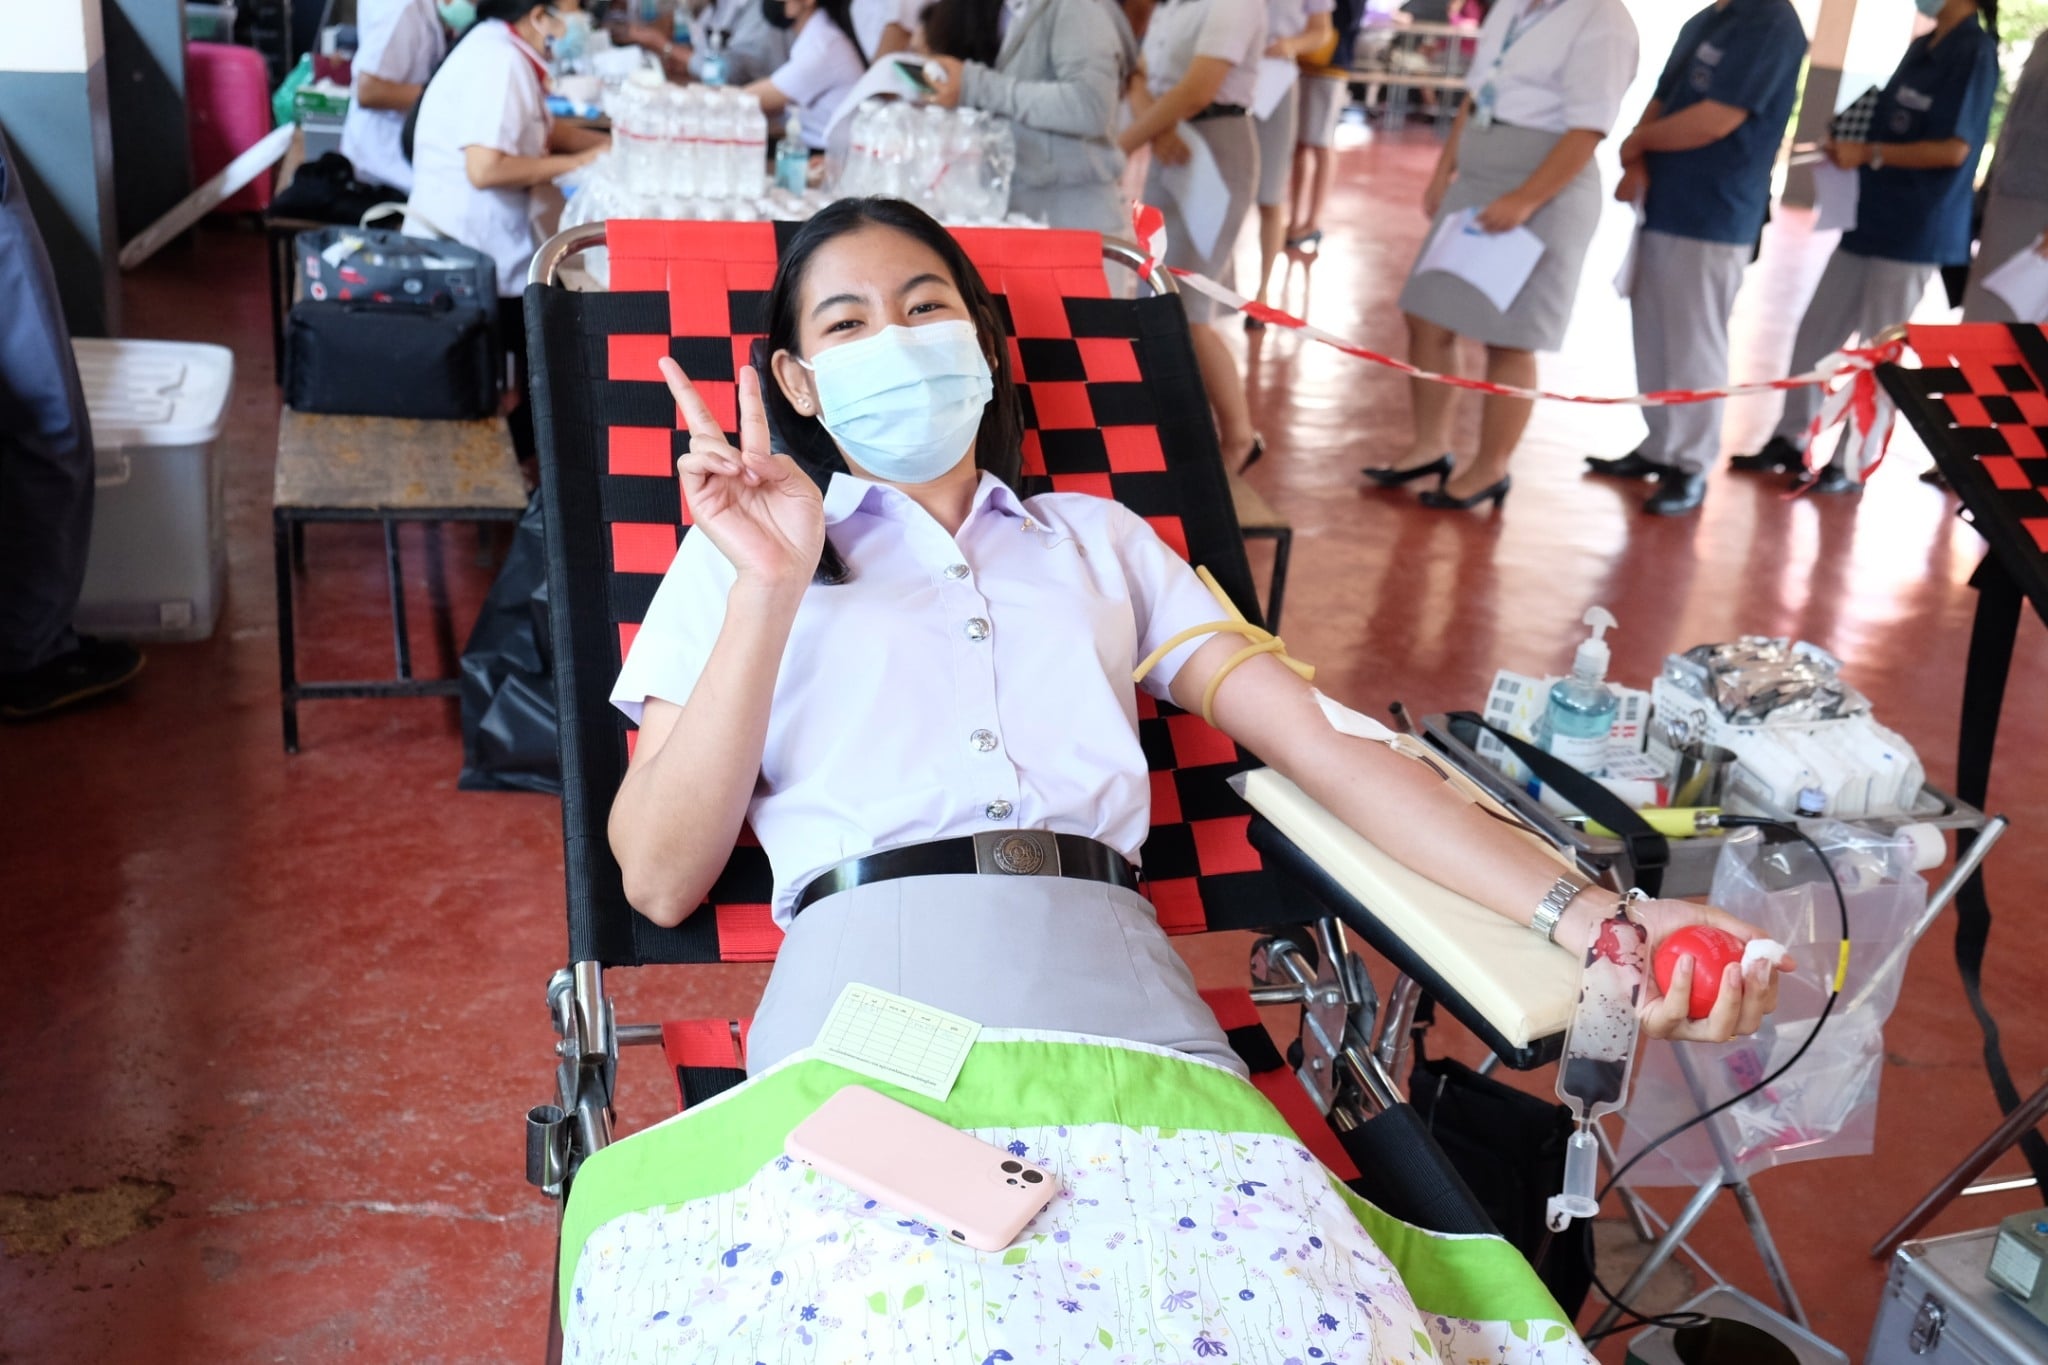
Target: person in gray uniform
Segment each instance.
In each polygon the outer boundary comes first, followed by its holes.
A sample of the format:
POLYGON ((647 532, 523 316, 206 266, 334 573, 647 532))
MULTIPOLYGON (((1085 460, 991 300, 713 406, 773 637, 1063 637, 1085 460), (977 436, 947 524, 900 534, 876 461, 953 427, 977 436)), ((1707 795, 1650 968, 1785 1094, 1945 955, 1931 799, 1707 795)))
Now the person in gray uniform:
POLYGON ((93 514, 94 458, 89 417, 51 266, 4 132, 0 134, 0 296, 9 302, 0 312, 0 720, 27 720, 119 688, 141 671, 144 657, 128 644, 79 636, 71 626, 83 583, 93 514))
POLYGON ((1976 259, 1962 305, 1965 322, 2042 322, 2048 319, 2016 316, 2005 299, 1983 287, 1983 278, 2025 249, 2048 251, 2048 111, 2048 41, 2038 34, 2010 98, 1994 153, 1976 259))
POLYGON ((696 11, 691 22, 692 43, 687 61, 687 71, 694 80, 704 80, 708 45, 702 36, 714 31, 720 34, 725 62, 724 84, 740 87, 769 76, 788 61, 792 38, 791 32, 770 25, 758 0, 712 0, 696 11))
POLYGON ((941 54, 930 58, 946 72, 930 101, 943 107, 967 106, 1002 116, 1012 124, 1017 156, 1010 207, 1057 228, 1085 229, 1127 241, 1133 232, 1120 187, 1126 157, 1114 140, 1113 128, 1123 88, 1138 63, 1138 43, 1122 11, 1108 0, 1032 0, 1019 10, 1002 0, 965 0, 963 27, 999 38, 998 54, 992 64, 941 54))
MULTIPOLYGON (((1800 322, 1791 354, 1791 374, 1805 373, 1855 336, 1869 342, 1887 327, 1907 321, 1939 268, 1969 261, 1974 180, 1998 83, 1994 0, 1914 0, 1923 15, 1935 19, 1934 29, 1914 40, 1879 96, 1867 141, 1829 141, 1824 149, 1836 166, 1859 173, 1856 225, 1842 234, 1800 322)), ((1795 472, 1804 478, 1810 430, 1822 402, 1818 387, 1788 391, 1783 417, 1763 450, 1731 458, 1730 467, 1751 472, 1795 472)), ((1813 484, 1813 491, 1828 494, 1861 491, 1859 472, 1830 463, 1813 484)))
MULTIPOLYGON (((1481 27, 1462 105, 1423 197, 1432 237, 1447 230, 1493 235, 1525 227, 1542 243, 1542 255, 1505 309, 1469 280, 1449 271, 1423 267, 1429 251, 1419 252, 1399 298, 1410 336, 1409 360, 1427 373, 1458 375, 1461 336, 1485 344, 1487 380, 1505 386, 1534 389, 1538 378, 1537 353, 1562 346, 1586 253, 1601 213, 1600 180, 1592 155, 1613 125, 1639 59, 1636 29, 1622 0, 1499 0, 1481 27)), ((1362 469, 1371 482, 1387 488, 1434 477, 1438 486, 1421 494, 1422 505, 1446 510, 1502 505, 1512 485, 1507 467, 1531 416, 1532 400, 1503 394, 1483 396, 1477 455, 1465 462, 1450 453, 1456 389, 1413 378, 1414 438, 1408 453, 1397 465, 1362 469)))
MULTIPOLYGON (((1772 167, 1793 107, 1806 38, 1791 0, 1717 0, 1684 25, 1643 116, 1620 150, 1625 173, 1615 195, 1622 202, 1642 201, 1645 217, 1637 247, 1631 292, 1637 377, 1641 391, 1719 388, 1728 380, 1728 320, 1767 213, 1772 167)), ((1643 409, 1649 436, 1635 452, 1614 459, 1588 458, 1589 473, 1618 478, 1656 478, 1660 486, 1643 505, 1653 515, 1683 515, 1703 503, 1708 471, 1718 458, 1723 403, 1717 401, 1643 409)))

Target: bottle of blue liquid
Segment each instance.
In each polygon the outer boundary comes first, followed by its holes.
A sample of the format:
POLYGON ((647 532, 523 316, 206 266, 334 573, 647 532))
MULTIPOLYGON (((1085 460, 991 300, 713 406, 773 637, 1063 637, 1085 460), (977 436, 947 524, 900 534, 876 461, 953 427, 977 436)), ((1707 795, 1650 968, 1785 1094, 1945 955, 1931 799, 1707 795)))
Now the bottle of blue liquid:
POLYGON ((1581 618, 1593 631, 1577 648, 1571 674, 1551 687, 1545 714, 1545 747, 1555 756, 1592 776, 1604 772, 1606 748, 1618 711, 1619 697, 1603 682, 1610 660, 1610 648, 1602 635, 1618 623, 1606 609, 1595 605, 1581 618))
POLYGON ((729 81, 728 57, 726 44, 727 31, 708 27, 701 32, 702 45, 699 78, 702 84, 713 87, 724 87, 729 81))
POLYGON ((798 196, 806 193, 810 154, 808 146, 803 142, 800 115, 793 108, 786 116, 784 132, 776 147, 775 160, 775 181, 778 187, 798 196))

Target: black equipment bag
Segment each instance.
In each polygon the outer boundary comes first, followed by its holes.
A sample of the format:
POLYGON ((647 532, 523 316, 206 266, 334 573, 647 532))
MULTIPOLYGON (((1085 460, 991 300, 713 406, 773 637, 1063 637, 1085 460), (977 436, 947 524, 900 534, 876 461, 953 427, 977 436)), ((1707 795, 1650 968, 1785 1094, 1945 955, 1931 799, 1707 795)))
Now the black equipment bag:
POLYGON ((488 253, 445 239, 412 236, 389 228, 338 226, 300 232, 295 239, 294 250, 302 298, 313 301, 368 301, 384 303, 472 303, 490 310, 497 306, 496 263, 488 253))
MULTIPOLYGON (((1569 1109, 1482 1075, 1450 1058, 1426 1057, 1420 1028, 1415 1033, 1415 1061, 1409 1080, 1410 1104, 1503 1238, 1523 1253, 1570 1320, 1575 1318, 1590 1289, 1594 1262, 1593 1223, 1589 1220, 1576 1221, 1563 1233, 1551 1235, 1545 1223, 1547 1200, 1563 1188, 1567 1143, 1574 1126, 1569 1109)), ((1416 1018, 1423 1023, 1433 1012, 1433 1004, 1425 999, 1416 1018)))
POLYGON ((287 331, 286 404, 294 410, 309 412, 428 419, 475 419, 491 415, 497 408, 499 363, 493 298, 488 309, 475 303, 300 302, 291 309, 287 331))
POLYGON ((300 167, 289 185, 275 196, 265 214, 272 219, 300 219, 352 225, 377 205, 405 200, 406 194, 401 189, 359 181, 350 162, 339 153, 330 151, 300 167))

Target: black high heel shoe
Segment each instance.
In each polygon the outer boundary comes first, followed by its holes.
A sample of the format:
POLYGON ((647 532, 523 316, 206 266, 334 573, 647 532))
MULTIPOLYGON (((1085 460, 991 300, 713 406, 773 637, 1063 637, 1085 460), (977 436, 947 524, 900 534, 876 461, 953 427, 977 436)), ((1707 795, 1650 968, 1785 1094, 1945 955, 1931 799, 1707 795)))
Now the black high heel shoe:
POLYGON ((1262 458, 1265 452, 1265 446, 1262 435, 1255 435, 1254 440, 1245 458, 1237 467, 1236 472, 1241 474, 1248 470, 1262 458))
POLYGON ((1490 500, 1496 512, 1502 507, 1511 487, 1511 476, 1504 475, 1499 481, 1467 497, 1460 498, 1449 494, 1441 488, 1422 492, 1417 500, 1422 506, 1445 510, 1471 510, 1490 500))
POLYGON ((1388 488, 1400 486, 1434 474, 1438 477, 1439 488, 1448 480, 1454 469, 1452 456, 1447 453, 1426 464, 1409 468, 1387 467, 1365 467, 1360 471, 1378 486, 1388 488))

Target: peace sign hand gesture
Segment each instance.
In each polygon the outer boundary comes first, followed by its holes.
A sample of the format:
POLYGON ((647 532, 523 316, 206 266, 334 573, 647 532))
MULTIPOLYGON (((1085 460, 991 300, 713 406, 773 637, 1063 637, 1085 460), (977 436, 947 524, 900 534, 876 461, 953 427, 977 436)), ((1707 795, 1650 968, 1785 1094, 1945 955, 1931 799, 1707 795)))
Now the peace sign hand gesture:
POLYGON ((741 370, 738 386, 740 445, 735 450, 675 360, 663 357, 657 364, 691 432, 690 449, 676 465, 696 530, 706 533, 743 580, 764 587, 801 590, 815 571, 824 540, 823 500, 816 485, 790 457, 771 453, 758 372, 750 365, 741 370))

